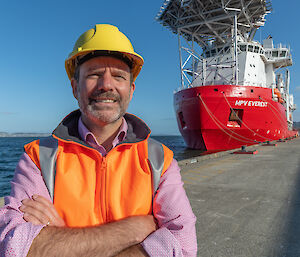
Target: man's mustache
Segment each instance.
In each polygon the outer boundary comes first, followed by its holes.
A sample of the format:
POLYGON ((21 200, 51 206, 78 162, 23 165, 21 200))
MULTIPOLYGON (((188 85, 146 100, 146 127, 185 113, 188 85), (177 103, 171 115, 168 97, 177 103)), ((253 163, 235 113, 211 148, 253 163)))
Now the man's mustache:
POLYGON ((90 100, 104 98, 105 100, 105 98, 117 101, 120 101, 121 99, 119 95, 120 94, 118 94, 111 92, 96 91, 92 93, 89 97, 90 100))

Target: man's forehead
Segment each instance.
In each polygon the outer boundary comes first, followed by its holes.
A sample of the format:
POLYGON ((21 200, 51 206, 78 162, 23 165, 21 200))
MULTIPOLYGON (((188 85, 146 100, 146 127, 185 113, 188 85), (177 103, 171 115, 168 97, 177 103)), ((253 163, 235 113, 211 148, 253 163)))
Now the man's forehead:
POLYGON ((96 69, 108 67, 126 71, 126 72, 130 72, 130 69, 128 65, 123 61, 117 58, 108 56, 98 56, 100 57, 95 57, 83 63, 82 66, 86 68, 84 69, 88 71, 92 70, 96 70, 96 69))

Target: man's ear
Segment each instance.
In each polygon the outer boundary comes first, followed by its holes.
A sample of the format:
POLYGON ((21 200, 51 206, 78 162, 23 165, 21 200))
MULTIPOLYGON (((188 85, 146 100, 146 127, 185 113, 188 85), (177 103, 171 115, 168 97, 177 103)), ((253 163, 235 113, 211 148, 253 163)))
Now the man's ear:
POLYGON ((130 98, 130 102, 131 100, 132 99, 135 88, 135 84, 133 81, 131 85, 130 98))
POLYGON ((78 96, 77 89, 78 83, 76 79, 72 78, 71 81, 71 83, 73 95, 78 101, 77 94, 78 96))

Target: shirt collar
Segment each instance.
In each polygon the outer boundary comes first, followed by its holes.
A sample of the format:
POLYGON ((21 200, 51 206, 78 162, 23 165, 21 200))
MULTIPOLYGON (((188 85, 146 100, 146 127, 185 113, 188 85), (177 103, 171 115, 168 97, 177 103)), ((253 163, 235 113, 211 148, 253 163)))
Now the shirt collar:
MULTIPOLYGON (((92 132, 86 127, 82 121, 81 117, 80 116, 78 123, 78 129, 79 135, 83 141, 91 146, 95 147, 95 145, 99 147, 100 147, 100 145, 97 141, 96 138, 92 132)), ((112 143, 112 147, 114 148, 117 144, 121 143, 125 138, 127 134, 128 126, 128 125, 124 117, 122 119, 122 123, 118 133, 114 139, 112 143)))

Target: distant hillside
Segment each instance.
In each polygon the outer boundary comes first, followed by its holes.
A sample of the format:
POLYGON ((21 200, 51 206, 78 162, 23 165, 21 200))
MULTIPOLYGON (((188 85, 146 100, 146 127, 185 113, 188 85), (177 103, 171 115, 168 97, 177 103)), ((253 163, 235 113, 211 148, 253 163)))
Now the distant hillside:
POLYGON ((14 133, 0 132, 0 137, 45 137, 51 135, 48 133, 14 133))

